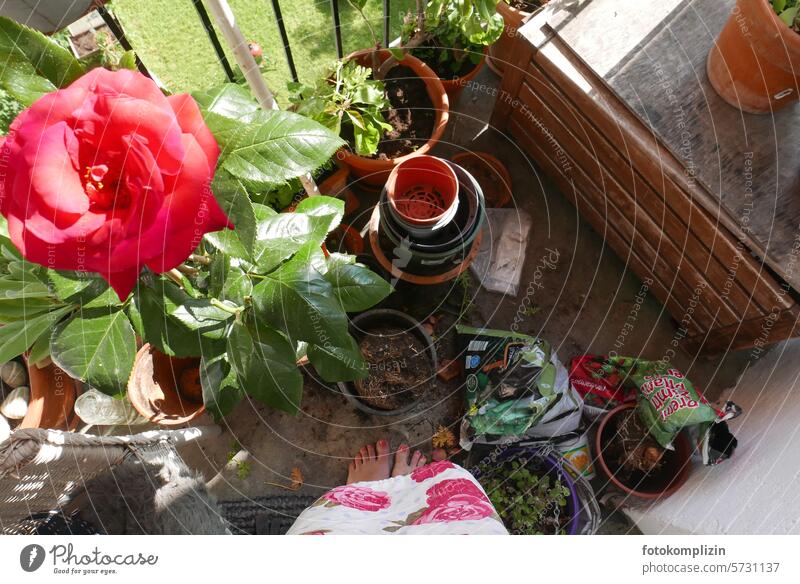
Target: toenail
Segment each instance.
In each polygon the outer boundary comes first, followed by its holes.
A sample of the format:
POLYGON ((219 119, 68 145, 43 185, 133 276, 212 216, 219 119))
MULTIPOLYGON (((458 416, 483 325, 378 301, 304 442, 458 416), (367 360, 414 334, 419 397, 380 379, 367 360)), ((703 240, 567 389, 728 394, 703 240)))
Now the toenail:
POLYGON ((379 446, 383 447, 387 446, 387 444, 386 440, 379 440, 378 443, 379 446))

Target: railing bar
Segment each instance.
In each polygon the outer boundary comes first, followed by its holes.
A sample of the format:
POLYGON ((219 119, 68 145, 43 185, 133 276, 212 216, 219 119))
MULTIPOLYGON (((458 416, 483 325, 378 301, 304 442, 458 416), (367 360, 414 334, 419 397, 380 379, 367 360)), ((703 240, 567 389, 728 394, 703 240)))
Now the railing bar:
POLYGON ((339 4, 338 0, 331 0, 331 6, 333 17, 334 37, 338 59, 340 59, 344 56, 342 43, 339 4))
POLYGON ((391 11, 390 4, 390 0, 383 0, 383 46, 388 48, 390 44, 390 15, 391 11))
POLYGON ((193 4, 204 27, 221 65, 229 81, 235 82, 235 75, 222 46, 206 9, 201 0, 192 0, 193 4))
POLYGON ((96 7, 98 13, 125 51, 133 51, 137 68, 144 75, 150 77, 150 73, 134 50, 116 17, 107 10, 104 5, 101 4, 96 7))
POLYGON ((279 0, 272 0, 272 4, 283 45, 286 61, 291 75, 294 82, 298 82, 298 77, 291 50, 289 38, 285 27, 279 2, 279 0))

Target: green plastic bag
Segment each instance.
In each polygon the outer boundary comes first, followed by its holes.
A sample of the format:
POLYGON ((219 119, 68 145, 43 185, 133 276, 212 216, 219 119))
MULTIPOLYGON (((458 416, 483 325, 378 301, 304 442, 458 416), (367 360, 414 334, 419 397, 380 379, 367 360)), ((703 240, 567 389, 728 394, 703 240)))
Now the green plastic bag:
POLYGON ((529 430, 557 413, 564 422, 571 413, 579 421, 582 402, 570 392, 567 371, 553 353, 548 342, 532 336, 509 331, 482 329, 458 326, 457 330, 460 336, 465 357, 466 393, 468 410, 462 430, 467 430, 469 442, 478 437, 496 436, 523 438, 529 430))

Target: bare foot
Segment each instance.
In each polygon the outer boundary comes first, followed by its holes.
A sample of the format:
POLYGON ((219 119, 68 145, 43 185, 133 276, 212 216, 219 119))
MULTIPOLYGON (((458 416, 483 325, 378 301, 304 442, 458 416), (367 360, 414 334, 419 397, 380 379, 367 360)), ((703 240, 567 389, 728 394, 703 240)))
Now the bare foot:
POLYGON ((398 448, 395 458, 395 460, 391 475, 392 477, 410 474, 415 469, 425 465, 427 461, 420 451, 415 450, 409 462, 409 447, 405 444, 401 444, 398 448))
POLYGON ((387 440, 381 439, 374 446, 371 444, 364 445, 349 466, 348 471, 347 484, 364 481, 372 481, 390 478, 390 469, 389 446, 387 440))

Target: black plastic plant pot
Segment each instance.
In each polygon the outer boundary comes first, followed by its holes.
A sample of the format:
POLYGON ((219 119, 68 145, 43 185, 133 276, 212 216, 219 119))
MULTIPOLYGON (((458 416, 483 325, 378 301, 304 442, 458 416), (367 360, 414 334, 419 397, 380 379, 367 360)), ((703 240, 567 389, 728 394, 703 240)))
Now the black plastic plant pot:
MULTIPOLYGON (((359 343, 370 331, 380 327, 395 327, 416 337, 425 347, 425 351, 431 366, 432 375, 435 377, 438 367, 438 360, 433 340, 425 331, 417 320, 402 312, 389 309, 374 309, 358 315, 351 319, 350 332, 359 343)), ((337 386, 346 399, 356 408, 368 414, 378 416, 395 416, 403 414, 411 410, 423 399, 424 395, 420 396, 399 408, 390 410, 377 408, 365 403, 360 397, 353 382, 339 382, 337 386)))

